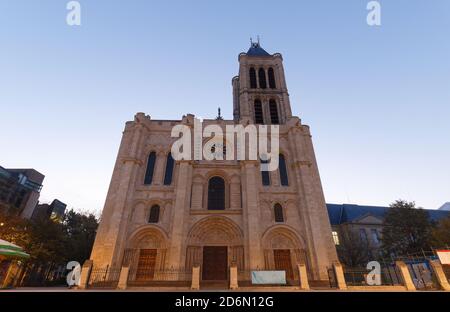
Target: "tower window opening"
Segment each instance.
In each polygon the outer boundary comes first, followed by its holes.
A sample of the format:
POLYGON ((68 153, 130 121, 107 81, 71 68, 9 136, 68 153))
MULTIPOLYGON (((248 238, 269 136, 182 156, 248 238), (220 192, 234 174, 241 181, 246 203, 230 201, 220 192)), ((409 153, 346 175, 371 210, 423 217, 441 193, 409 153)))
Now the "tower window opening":
POLYGON ((255 89, 257 88, 257 83, 256 72, 254 68, 252 68, 254 67, 250 68, 249 74, 250 78, 250 88, 255 89))
POLYGON ((279 120, 278 109, 277 104, 275 100, 270 100, 269 105, 270 115, 271 119, 271 123, 274 124, 279 124, 279 120))
POLYGON ((260 68, 258 74, 259 81, 259 85, 261 89, 265 89, 267 88, 266 75, 265 70, 262 68, 260 68))
POLYGON ((254 107, 255 120, 255 124, 264 124, 263 112, 262 108, 262 104, 260 100, 255 100, 254 107))
POLYGON ((273 68, 269 68, 268 73, 269 82, 269 86, 271 89, 275 89, 276 87, 275 79, 274 70, 273 68))

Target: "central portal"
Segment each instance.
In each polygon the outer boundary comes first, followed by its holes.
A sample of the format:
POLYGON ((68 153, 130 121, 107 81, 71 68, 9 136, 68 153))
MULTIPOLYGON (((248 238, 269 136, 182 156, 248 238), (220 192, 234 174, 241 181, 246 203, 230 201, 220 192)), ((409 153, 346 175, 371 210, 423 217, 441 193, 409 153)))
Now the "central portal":
POLYGON ((227 279, 228 250, 226 246, 203 246, 203 257, 202 276, 202 280, 209 281, 222 281, 227 279))

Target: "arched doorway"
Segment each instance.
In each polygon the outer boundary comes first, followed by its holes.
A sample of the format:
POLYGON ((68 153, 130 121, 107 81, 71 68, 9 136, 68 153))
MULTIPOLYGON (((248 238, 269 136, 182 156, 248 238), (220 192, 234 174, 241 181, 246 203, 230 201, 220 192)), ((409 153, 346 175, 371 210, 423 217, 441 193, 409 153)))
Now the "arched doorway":
POLYGON ((242 240, 242 232, 238 225, 228 218, 222 217, 208 217, 196 223, 192 228, 189 233, 187 241, 186 258, 186 269, 198 264, 201 268, 201 277, 203 281, 222 281, 228 279, 229 266, 233 263, 237 265, 238 269, 244 267, 244 250, 242 240))
POLYGON ((167 239, 165 233, 156 227, 152 226, 146 226, 132 235, 127 245, 128 247, 125 251, 122 263, 122 266, 128 266, 130 269, 130 278, 136 281, 148 281, 153 280, 156 272, 163 269, 165 260, 167 247, 166 246, 167 239))
POLYGON ((280 226, 276 226, 268 230, 263 236, 263 242, 265 266, 266 270, 277 270, 286 271, 286 280, 298 280, 298 273, 296 267, 299 262, 309 267, 306 251, 303 242, 295 232, 288 227, 282 225, 280 226))

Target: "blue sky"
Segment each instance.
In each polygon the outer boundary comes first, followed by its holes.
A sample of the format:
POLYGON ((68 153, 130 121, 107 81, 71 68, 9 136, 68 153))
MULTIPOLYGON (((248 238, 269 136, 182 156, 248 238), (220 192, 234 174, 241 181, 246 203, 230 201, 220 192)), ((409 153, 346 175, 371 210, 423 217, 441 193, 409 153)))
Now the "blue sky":
POLYGON ((81 0, 82 24, 79 28, 66 26, 66 0, 0 0, 0 165, 7 167, 33 167, 46 175, 41 199, 48 202, 57 197, 75 209, 98 211, 102 209, 125 121, 131 120, 136 112, 142 111, 158 119, 176 119, 189 112, 204 117, 215 117, 219 105, 226 118, 232 118, 231 78, 238 72, 237 55, 249 48, 249 37, 260 35, 262 46, 271 53, 283 53, 293 112, 311 127, 327 202, 386 205, 399 198, 411 200, 426 208, 437 208, 450 199, 450 0, 382 0, 382 26, 369 28, 366 22, 368 0, 252 1, 131 1, 81 0))

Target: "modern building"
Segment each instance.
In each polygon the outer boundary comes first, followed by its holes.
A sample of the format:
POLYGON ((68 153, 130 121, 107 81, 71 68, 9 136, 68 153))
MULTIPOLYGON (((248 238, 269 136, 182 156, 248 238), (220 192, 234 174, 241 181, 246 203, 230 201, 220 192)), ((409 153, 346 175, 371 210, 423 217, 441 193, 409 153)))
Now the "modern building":
MULTIPOLYGON (((249 270, 285 270, 288 280, 298 275, 297 264, 306 264, 310 281, 329 281, 327 268, 337 261, 337 257, 309 127, 291 113, 291 107, 281 53, 269 54, 257 43, 252 43, 248 52, 239 54, 239 74, 232 79, 234 120, 225 120, 219 116, 215 119, 203 120, 203 126, 219 125, 224 132, 227 125, 278 125, 280 150, 278 170, 261 172, 261 162, 257 160, 173 160, 170 149, 176 138, 170 137, 173 126, 182 125, 193 128, 195 115, 188 114, 177 120, 155 120, 143 113, 137 113, 134 120, 126 123, 91 258, 95 268, 130 266, 130 279, 156 279, 154 272, 171 268, 191 270, 193 266, 200 265, 201 281, 219 281, 227 279, 230 265, 236 265, 240 273, 249 270)), ((228 149, 236 145, 224 140, 223 150, 228 149)))
POLYGON ((45 177, 44 175, 33 169, 7 169, 0 166, 0 211, 30 219, 38 202, 43 181, 45 177))
POLYGON ((67 205, 57 199, 54 199, 51 204, 45 204, 47 203, 37 205, 33 213, 32 218, 33 219, 35 220, 44 218, 47 219, 57 220, 62 221, 62 220, 64 216, 67 205))
MULTIPOLYGON (((380 250, 384 216, 390 208, 389 207, 373 206, 365 206, 350 204, 327 204, 327 208, 332 228, 332 233, 335 244, 339 245, 344 231, 348 230, 361 241, 367 243, 368 249, 372 256, 378 255, 380 250)), ((437 222, 442 219, 450 216, 450 211, 436 210, 426 209, 431 222, 437 222)))

